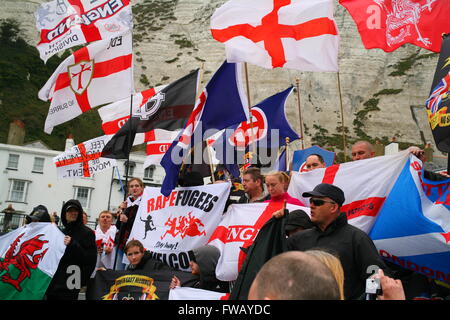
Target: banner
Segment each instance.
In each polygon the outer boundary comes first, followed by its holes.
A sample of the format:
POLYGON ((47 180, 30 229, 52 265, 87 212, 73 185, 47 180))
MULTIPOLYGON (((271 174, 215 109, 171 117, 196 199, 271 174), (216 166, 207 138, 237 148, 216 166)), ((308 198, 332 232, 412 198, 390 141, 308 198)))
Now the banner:
MULTIPOLYGON (((211 237, 208 244, 215 246, 222 252, 216 268, 216 276, 219 280, 226 281, 233 281, 237 279, 238 273, 244 262, 246 255, 240 248, 247 248, 251 246, 259 231, 263 226, 272 216, 274 212, 282 208, 283 203, 270 202, 266 203, 232 204, 226 213, 224 218, 211 237)), ((290 210, 302 209, 309 214, 310 208, 287 204, 287 209, 290 210)))
POLYGON ((112 38, 133 28, 133 23, 130 0, 108 0, 92 1, 70 0, 55 0, 41 4, 35 14, 37 28, 40 33, 40 40, 37 46, 41 59, 45 62, 52 56, 57 53, 72 47, 94 41, 112 38))
POLYGON ((450 283, 450 179, 439 181, 429 181, 423 175, 424 171, 421 161, 411 155, 390 193, 369 235, 373 239, 381 257, 404 268, 408 269, 434 279, 450 283))
MULTIPOLYGON (((173 268, 184 270, 190 270, 189 263, 192 259, 192 254, 191 250, 206 245, 216 227, 220 223, 231 185, 228 182, 203 186, 177 188, 172 191, 168 197, 161 194, 159 188, 153 187, 146 187, 142 196, 141 204, 138 210, 129 239, 136 239, 142 242, 145 248, 151 252, 153 258, 163 262, 173 268)), ((124 262, 128 262, 124 256, 124 262)))
POLYGON ((177 287, 170 290, 169 295, 169 300, 222 300, 226 300, 227 294, 213 291, 195 288, 187 287, 177 287))
POLYGON ((95 42, 74 52, 62 62, 38 93, 39 99, 46 101, 51 100, 49 111, 45 123, 44 132, 51 134, 53 127, 73 119, 97 106, 130 96, 134 88, 132 69, 133 65, 132 44, 132 34, 128 32, 113 38, 95 42))
POLYGON ((45 293, 57 269, 59 262, 65 251, 66 247, 64 244, 64 235, 55 224, 51 223, 38 222, 34 222, 12 231, 0 237, 0 300, 41 300, 45 293))
POLYGON ((69 178, 90 177, 94 174, 117 166, 116 159, 102 158, 101 153, 104 147, 111 138, 113 136, 102 136, 87 141, 72 147, 71 149, 53 158, 53 161, 57 169, 58 178, 69 178))
POLYGON ((169 300, 169 287, 173 276, 178 277, 183 285, 193 285, 198 277, 186 272, 178 271, 155 261, 154 269, 149 269, 132 271, 128 270, 118 271, 114 270, 98 271, 92 283, 88 288, 86 295, 87 300, 169 300))
POLYGON ((368 233, 371 229, 379 211, 382 206, 408 158, 409 152, 406 150, 396 154, 349 162, 325 168, 320 168, 306 173, 293 172, 288 190, 288 193, 295 198, 297 198, 304 203, 309 203, 309 198, 303 198, 301 193, 313 190, 315 186, 321 183, 329 183, 337 186, 342 189, 345 195, 345 201, 340 211, 347 213, 348 222, 353 225, 368 233))

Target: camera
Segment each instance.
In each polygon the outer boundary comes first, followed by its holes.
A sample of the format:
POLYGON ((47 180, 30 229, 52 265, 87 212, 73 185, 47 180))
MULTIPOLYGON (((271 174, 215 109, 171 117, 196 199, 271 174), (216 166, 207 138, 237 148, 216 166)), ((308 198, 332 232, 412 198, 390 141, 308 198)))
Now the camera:
POLYGON ((366 281, 366 287, 365 291, 366 295, 366 300, 376 300, 376 297, 383 294, 381 286, 380 279, 368 278, 366 281))

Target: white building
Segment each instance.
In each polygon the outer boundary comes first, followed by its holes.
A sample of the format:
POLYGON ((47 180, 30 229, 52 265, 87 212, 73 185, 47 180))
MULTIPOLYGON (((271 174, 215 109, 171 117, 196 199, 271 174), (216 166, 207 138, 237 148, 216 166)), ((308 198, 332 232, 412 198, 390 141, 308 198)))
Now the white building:
MULTIPOLYGON (((119 204, 124 198, 120 185, 125 185, 125 160, 117 160, 118 168, 106 170, 88 178, 58 179, 56 167, 52 159, 64 151, 51 150, 39 141, 21 146, 9 144, 0 144, 0 211, 11 205, 18 213, 29 214, 35 206, 41 204, 46 206, 50 213, 55 212, 59 215, 64 202, 70 199, 78 199, 87 213, 90 222, 94 222, 102 210, 116 211, 119 204), (119 172, 121 180, 117 177, 119 172)), ((161 186, 165 171, 161 166, 152 166, 144 170, 145 153, 135 153, 130 155, 130 169, 129 176, 141 178, 146 186, 161 186)), ((66 149, 73 145, 68 138, 66 149)))

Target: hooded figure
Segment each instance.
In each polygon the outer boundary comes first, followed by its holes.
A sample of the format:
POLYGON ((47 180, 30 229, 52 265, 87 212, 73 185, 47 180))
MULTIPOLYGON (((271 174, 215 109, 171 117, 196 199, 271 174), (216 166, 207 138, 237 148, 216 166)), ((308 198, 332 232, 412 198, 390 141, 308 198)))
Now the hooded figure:
POLYGON ((46 207, 42 205, 37 205, 39 206, 34 207, 31 213, 25 217, 26 224, 28 224, 32 222, 51 222, 51 220, 50 216, 46 207))
POLYGON ((194 256, 194 262, 198 265, 199 269, 199 283, 195 286, 201 289, 227 293, 229 292, 229 286, 227 282, 221 281, 216 278, 216 274, 215 272, 218 261, 220 257, 220 251, 215 247, 211 245, 206 245, 199 248, 193 250, 194 256))
POLYGON ((83 224, 82 219, 83 208, 78 200, 69 200, 63 206, 61 212, 61 220, 64 227, 62 231, 65 235, 71 238, 66 250, 59 263, 58 268, 47 290, 46 294, 48 300, 77 300, 79 291, 81 287, 85 286, 96 265, 97 252, 94 232, 83 224))

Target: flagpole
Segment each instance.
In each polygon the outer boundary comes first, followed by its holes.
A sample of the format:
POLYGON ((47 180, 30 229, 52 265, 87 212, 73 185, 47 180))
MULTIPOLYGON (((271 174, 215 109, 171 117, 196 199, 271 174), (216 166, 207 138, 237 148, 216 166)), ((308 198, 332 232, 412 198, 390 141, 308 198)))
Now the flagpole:
POLYGON ((250 88, 249 84, 248 69, 246 61, 244 64, 245 70, 246 85, 247 93, 248 106, 249 112, 250 121, 251 137, 250 135, 252 142, 252 153, 254 153, 256 157, 256 145, 256 144, 254 132, 253 128, 253 124, 251 110, 252 107, 250 95, 250 88))
POLYGON ((305 149, 304 142, 303 125, 301 108, 300 97, 300 79, 298 78, 296 78, 297 96, 298 108, 299 112, 300 128, 301 139, 302 149, 305 149))
POLYGON ((347 147, 345 131, 344 118, 343 106, 342 99, 341 89, 340 78, 340 73, 338 70, 337 75, 338 86, 340 105, 341 116, 342 128, 343 143, 344 153, 344 162, 348 161, 347 160, 347 147))
POLYGON ((288 137, 285 138, 286 144, 285 151, 286 171, 290 171, 289 168, 290 167, 289 164, 289 148, 290 138, 288 137))

